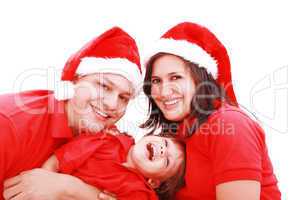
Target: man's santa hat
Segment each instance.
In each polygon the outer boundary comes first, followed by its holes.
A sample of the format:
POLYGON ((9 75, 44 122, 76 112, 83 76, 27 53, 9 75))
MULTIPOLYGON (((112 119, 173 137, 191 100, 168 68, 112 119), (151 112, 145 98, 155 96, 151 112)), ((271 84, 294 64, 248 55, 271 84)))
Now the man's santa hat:
POLYGON ((200 25, 193 23, 187 22, 178 24, 169 30, 164 34, 162 36, 147 55, 147 61, 151 57, 158 53, 168 53, 179 56, 187 60, 196 64, 200 67, 204 67, 216 80, 220 85, 224 87, 227 95, 233 103, 237 105, 236 99, 232 85, 231 77, 230 62, 226 49, 213 33, 206 28, 200 25))
POLYGON ((71 56, 65 65, 63 70, 60 83, 55 87, 54 95, 57 100, 64 100, 71 99, 74 94, 74 86, 73 81, 77 75, 86 75, 96 73, 111 73, 121 75, 130 81, 135 89, 137 89, 142 80, 142 75, 139 55, 137 46, 133 38, 119 27, 113 27, 88 43, 81 49, 78 52, 71 56))

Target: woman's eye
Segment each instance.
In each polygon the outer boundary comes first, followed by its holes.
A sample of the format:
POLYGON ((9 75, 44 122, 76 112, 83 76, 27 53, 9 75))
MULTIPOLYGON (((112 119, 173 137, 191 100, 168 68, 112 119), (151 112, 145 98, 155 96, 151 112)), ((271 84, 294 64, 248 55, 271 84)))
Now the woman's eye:
POLYGON ((151 82, 152 84, 156 84, 160 83, 160 80, 158 79, 152 79, 151 82))
POLYGON ((182 78, 182 77, 178 75, 175 75, 171 77, 171 80, 178 80, 178 79, 182 78))

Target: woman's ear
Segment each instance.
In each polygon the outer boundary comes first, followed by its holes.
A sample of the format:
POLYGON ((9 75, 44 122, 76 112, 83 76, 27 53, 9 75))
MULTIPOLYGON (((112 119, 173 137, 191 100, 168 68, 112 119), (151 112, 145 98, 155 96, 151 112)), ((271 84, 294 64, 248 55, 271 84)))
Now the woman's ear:
POLYGON ((159 187, 161 183, 160 180, 156 179, 153 179, 149 178, 148 181, 147 181, 150 186, 154 189, 155 189, 159 187))

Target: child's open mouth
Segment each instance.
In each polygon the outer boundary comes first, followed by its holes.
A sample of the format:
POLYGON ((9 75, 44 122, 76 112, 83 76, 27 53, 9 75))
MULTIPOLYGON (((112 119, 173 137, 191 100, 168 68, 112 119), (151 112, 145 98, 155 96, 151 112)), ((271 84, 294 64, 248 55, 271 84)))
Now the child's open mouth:
POLYGON ((154 146, 150 143, 149 142, 146 146, 147 149, 149 153, 149 160, 151 160, 152 162, 154 155, 154 146))

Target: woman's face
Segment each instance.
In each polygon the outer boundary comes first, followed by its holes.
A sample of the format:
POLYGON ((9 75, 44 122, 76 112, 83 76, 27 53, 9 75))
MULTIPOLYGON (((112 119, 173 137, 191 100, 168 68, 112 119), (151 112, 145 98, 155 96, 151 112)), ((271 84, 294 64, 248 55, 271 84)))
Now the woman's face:
POLYGON ((132 149, 129 153, 130 158, 136 167, 144 176, 148 178, 155 179, 163 181, 175 175, 178 171, 181 165, 184 160, 184 154, 183 149, 179 144, 175 143, 172 139, 164 137, 154 136, 145 136, 134 145, 132 149))
POLYGON ((175 56, 171 55, 165 55, 158 58, 153 64, 152 74, 151 79, 151 95, 157 105, 163 114, 165 118, 171 121, 179 121, 183 120, 186 116, 190 114, 191 110, 191 105, 192 99, 196 91, 196 86, 189 69, 185 64, 183 60, 175 56))
POLYGON ((108 73, 99 73, 95 74, 87 75, 79 78, 75 85, 75 94, 73 98, 68 101, 67 106, 68 118, 71 126, 80 132, 96 132, 100 131, 104 128, 114 124, 125 114, 126 108, 130 99, 133 95, 133 88, 131 83, 124 77, 119 75, 108 73))

